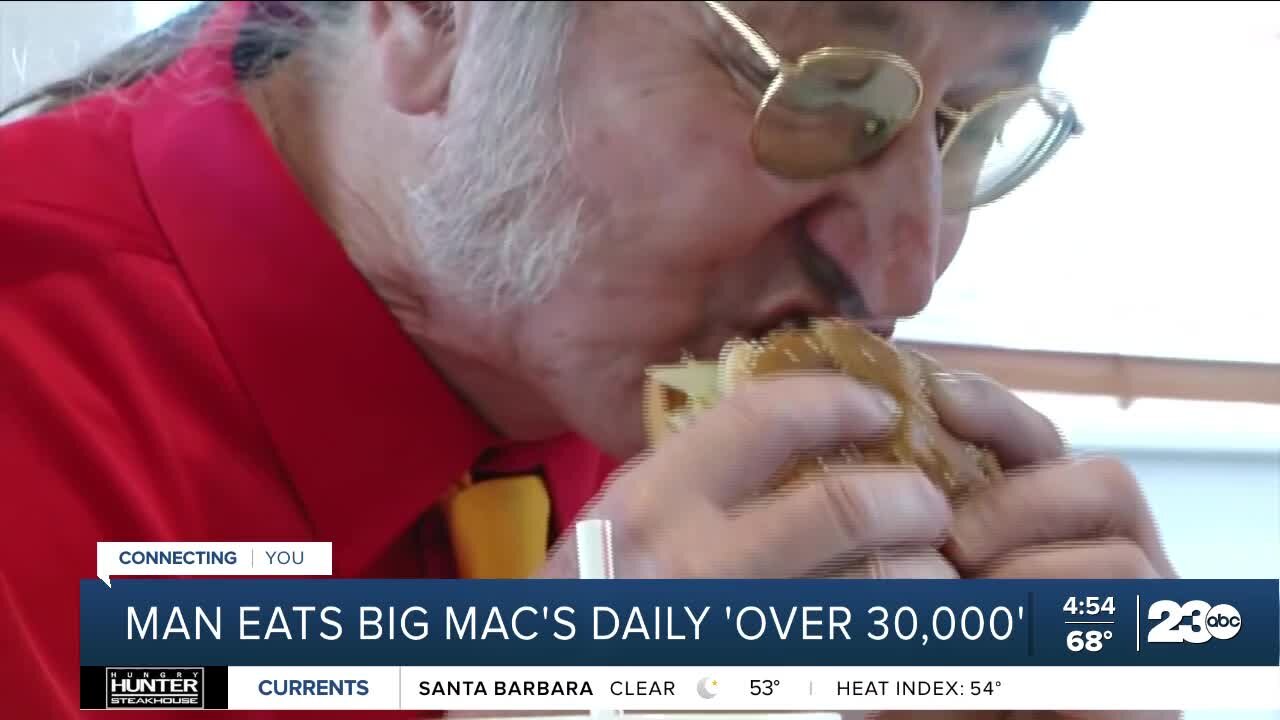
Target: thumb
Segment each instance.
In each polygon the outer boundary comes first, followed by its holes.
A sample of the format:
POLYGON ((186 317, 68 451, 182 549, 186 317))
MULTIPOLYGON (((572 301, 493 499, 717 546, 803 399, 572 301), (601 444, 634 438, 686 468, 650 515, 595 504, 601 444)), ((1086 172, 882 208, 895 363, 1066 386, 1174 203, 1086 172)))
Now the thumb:
POLYGON ((933 359, 918 355, 926 376, 929 395, 943 425, 955 436, 992 449, 1005 469, 1012 469, 1058 459, 1066 455, 1066 442, 1057 427, 1045 416, 1020 399, 1011 391, 987 376, 974 373, 956 373, 945 371, 933 359))

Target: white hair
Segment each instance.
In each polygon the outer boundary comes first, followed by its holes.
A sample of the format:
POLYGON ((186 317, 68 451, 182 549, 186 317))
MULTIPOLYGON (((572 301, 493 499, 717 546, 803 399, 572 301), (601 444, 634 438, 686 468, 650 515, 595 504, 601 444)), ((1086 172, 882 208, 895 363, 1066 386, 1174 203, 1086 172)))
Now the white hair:
MULTIPOLYGON (((573 195, 564 169, 569 139, 561 114, 560 67, 565 43, 582 4, 569 1, 512 0, 473 3, 450 96, 443 142, 434 151, 421 177, 403 177, 409 229, 414 233, 411 261, 420 280, 494 308, 536 302, 548 293, 575 256, 585 231, 582 202, 573 195)), ((278 59, 301 47, 309 51, 308 76, 320 83, 330 76, 334 58, 346 56, 361 36, 350 31, 362 3, 296 0, 284 4, 263 3, 236 33, 247 63, 237 69, 246 78, 263 77, 278 59)), ((0 110, 0 115, 27 107, 49 111, 92 93, 126 87, 173 64, 194 39, 220 4, 205 1, 167 24, 122 46, 78 74, 33 91, 0 110)), ((451 14, 452 2, 427 3, 425 12, 451 14)))
POLYGON ((405 178, 408 224, 415 236, 413 251, 424 281, 462 295, 495 311, 512 306, 536 303, 552 290, 565 269, 572 263, 587 231, 583 199, 575 191, 566 171, 570 135, 562 114, 561 58, 577 10, 568 2, 476 2, 450 92, 450 111, 444 115, 443 140, 432 150, 431 165, 417 177, 405 178))

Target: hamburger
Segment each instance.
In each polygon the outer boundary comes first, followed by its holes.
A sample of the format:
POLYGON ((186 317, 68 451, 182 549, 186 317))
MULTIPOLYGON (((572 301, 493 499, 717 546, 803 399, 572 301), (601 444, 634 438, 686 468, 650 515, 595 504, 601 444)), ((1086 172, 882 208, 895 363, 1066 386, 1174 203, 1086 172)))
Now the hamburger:
POLYGON ((970 493, 1000 480, 1003 473, 992 451, 955 437, 941 423, 933 401, 936 391, 934 377, 941 369, 935 361, 920 353, 900 348, 855 323, 834 319, 812 321, 807 328, 779 330, 760 340, 733 340, 724 347, 717 362, 686 361, 681 364, 649 368, 645 389, 645 423, 649 444, 654 447, 689 425, 696 417, 745 382, 785 373, 839 372, 884 390, 898 401, 900 411, 889 434, 879 442, 860 445, 850 444, 808 457, 791 458, 776 478, 781 487, 836 465, 867 464, 916 466, 956 504, 970 493))

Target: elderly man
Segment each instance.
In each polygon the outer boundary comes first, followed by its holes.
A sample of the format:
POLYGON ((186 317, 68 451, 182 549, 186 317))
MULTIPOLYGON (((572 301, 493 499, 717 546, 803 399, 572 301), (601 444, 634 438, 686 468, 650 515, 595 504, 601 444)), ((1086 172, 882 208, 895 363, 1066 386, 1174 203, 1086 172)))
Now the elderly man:
POLYGON ((1036 171, 1074 128, 1069 102, 1035 83, 1049 41, 1084 12, 1078 2, 208 3, 117 52, 88 73, 25 98, 39 112, 0 131, 0 455, 7 499, 0 507, 0 640, 6 703, 23 717, 72 715, 76 707, 76 578, 92 577, 96 540, 331 540, 336 575, 351 577, 567 576, 575 565, 554 540, 584 512, 614 521, 619 576, 790 577, 812 574, 838 556, 878 554, 880 574, 898 577, 1137 577, 1173 575, 1133 477, 1112 459, 1067 462, 1053 425, 1002 389, 977 377, 942 377, 941 419, 957 435, 992 447, 1015 478, 954 509, 918 470, 845 467, 784 495, 765 491, 781 459, 804 450, 883 436, 897 411, 889 397, 844 377, 805 376, 748 385, 654 453, 645 453, 641 406, 645 368, 688 356, 711 358, 726 341, 817 316, 847 315, 888 336, 894 319, 918 312, 960 247, 970 208, 993 201, 1036 171))

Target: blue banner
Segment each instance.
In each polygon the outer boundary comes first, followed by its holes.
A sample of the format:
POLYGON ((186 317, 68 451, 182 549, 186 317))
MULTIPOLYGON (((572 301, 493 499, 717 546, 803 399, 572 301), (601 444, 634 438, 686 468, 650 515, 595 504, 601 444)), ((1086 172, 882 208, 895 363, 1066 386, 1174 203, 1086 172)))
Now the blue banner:
POLYGON ((81 582, 81 666, 200 666, 305 665, 458 666, 752 666, 1275 666, 1280 664, 1280 589, 1276 580, 1026 581, 942 580, 730 580, 545 580, 517 581, 280 579, 154 580, 117 579, 111 589, 95 579, 81 582))

